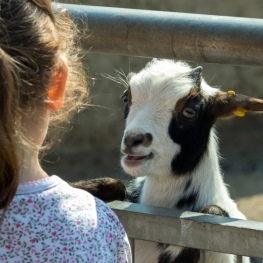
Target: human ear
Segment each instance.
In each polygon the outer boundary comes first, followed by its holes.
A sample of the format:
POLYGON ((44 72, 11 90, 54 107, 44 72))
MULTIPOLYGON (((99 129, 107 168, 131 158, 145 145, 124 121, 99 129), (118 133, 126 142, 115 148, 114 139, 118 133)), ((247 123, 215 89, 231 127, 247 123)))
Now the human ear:
POLYGON ((50 110, 54 111, 58 110, 63 107, 64 102, 65 90, 67 81, 68 73, 68 68, 67 61, 65 57, 61 57, 61 59, 60 66, 57 68, 52 77, 50 83, 47 96, 48 96, 47 107, 50 110))

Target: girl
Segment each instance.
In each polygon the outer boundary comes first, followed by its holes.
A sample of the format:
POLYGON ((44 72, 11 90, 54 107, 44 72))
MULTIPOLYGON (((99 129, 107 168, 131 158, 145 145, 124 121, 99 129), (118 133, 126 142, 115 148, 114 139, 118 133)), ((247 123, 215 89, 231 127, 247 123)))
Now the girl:
POLYGON ((57 176, 48 176, 41 167, 38 157, 45 139, 45 146, 52 141, 60 128, 63 121, 67 121, 73 112, 80 109, 85 103, 84 99, 87 95, 86 82, 79 59, 75 36, 76 28, 71 22, 65 10, 59 11, 53 14, 49 0, 0 0, 0 179, 0 214, 1 218, 0 233, 0 262, 99 262, 103 263, 118 262, 131 262, 129 245, 123 227, 114 213, 102 202, 84 191, 73 188, 57 176))

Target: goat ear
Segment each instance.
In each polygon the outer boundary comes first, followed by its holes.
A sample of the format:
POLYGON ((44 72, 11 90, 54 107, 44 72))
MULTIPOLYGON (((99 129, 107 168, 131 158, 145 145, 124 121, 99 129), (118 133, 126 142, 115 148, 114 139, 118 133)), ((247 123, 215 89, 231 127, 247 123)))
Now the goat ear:
POLYGON ((214 97, 209 100, 208 105, 208 109, 212 115, 216 118, 223 118, 235 115, 241 117, 245 116, 245 112, 262 112, 263 114, 263 100, 246 96, 244 95, 239 94, 235 94, 235 92, 231 91, 227 92, 229 93, 224 92, 220 92, 214 97))
POLYGON ((190 75, 196 82, 196 86, 199 88, 200 88, 201 80, 203 69, 201 66, 199 66, 195 68, 190 72, 189 76, 190 75))

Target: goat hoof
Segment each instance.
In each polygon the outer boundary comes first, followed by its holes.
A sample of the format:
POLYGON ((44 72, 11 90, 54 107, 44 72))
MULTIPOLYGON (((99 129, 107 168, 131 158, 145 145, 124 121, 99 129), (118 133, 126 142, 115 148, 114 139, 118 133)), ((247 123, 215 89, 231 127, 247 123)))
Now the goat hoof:
POLYGON ((216 205, 210 205, 208 206, 207 206, 203 208, 202 208, 200 212, 206 214, 216 215, 220 216, 229 217, 229 215, 225 210, 220 207, 216 205))

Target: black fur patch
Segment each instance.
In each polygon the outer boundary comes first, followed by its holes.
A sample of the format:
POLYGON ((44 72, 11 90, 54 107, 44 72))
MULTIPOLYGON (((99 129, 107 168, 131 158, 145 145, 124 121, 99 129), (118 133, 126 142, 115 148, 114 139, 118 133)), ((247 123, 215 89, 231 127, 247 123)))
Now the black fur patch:
POLYGON ((192 182, 192 178, 189 178, 186 184, 184 189, 184 193, 187 192, 187 191, 189 188, 192 182))
POLYGON ((171 261, 172 259, 172 253, 170 252, 164 252, 161 254, 160 255, 158 259, 158 263, 169 263, 173 261, 171 261))
POLYGON ((129 201, 133 203, 139 203, 139 201, 142 190, 143 187, 145 182, 143 179, 138 186, 134 184, 134 182, 131 183, 127 190, 127 193, 126 200, 129 201))
POLYGON ((184 248, 176 258, 173 257, 171 252, 164 252, 160 255, 158 259, 158 263, 198 263, 198 262, 200 258, 200 250, 189 248, 184 248))
POLYGON ((178 256, 173 263, 198 263, 198 262, 200 258, 200 250, 190 248, 186 248, 181 251, 181 252, 178 256))
POLYGON ((180 108, 175 107, 175 111, 172 116, 168 129, 169 135, 173 141, 181 146, 181 150, 179 154, 174 157, 171 164, 172 171, 177 175, 183 175, 194 170, 198 164, 207 149, 209 138, 210 130, 214 122, 214 118, 210 116, 205 107, 205 101, 201 94, 196 94, 188 97, 185 102, 181 102, 180 108), (191 118, 186 118, 183 114, 183 109, 189 108, 195 111, 196 113, 195 117, 191 118))
POLYGON ((124 118, 126 119, 128 116, 131 104, 131 90, 129 86, 127 90, 126 89, 123 95, 122 96, 123 101, 125 106, 124 107, 124 118))
POLYGON ((177 201, 176 208, 179 209, 185 209, 193 211, 196 203, 197 202, 198 194, 199 193, 194 192, 190 194, 185 196, 182 196, 178 202, 177 201))
POLYGON ((124 107, 124 119, 127 119, 129 112, 130 108, 128 104, 126 103, 124 107))
POLYGON ((105 178, 100 178, 88 180, 84 180, 76 182, 74 182, 68 183, 73 187, 78 188, 86 191, 90 193, 96 197, 104 201, 117 200, 124 200, 125 198, 126 192, 126 188, 122 181, 118 179, 103 177, 105 178))

